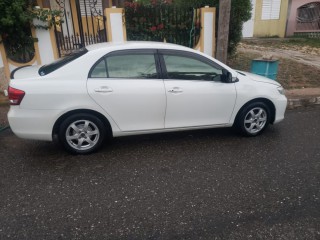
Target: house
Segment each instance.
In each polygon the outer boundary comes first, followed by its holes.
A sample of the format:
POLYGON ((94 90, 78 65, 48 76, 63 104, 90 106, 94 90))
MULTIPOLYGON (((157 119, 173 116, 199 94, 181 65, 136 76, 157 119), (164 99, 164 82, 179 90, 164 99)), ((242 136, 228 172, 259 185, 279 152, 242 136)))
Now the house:
POLYGON ((244 24, 242 33, 244 38, 253 37, 269 37, 276 36, 281 37, 297 35, 302 35, 310 37, 316 37, 320 38, 320 0, 251 0, 252 8, 252 18, 244 24))
POLYGON ((316 37, 320 38, 320 1, 310 0, 291 0, 289 3, 289 8, 287 25, 286 36, 300 35, 305 36, 312 37, 316 37))
POLYGON ((243 37, 269 37, 274 36, 283 37, 285 36, 288 8, 289 0, 251 0, 252 6, 252 17, 249 21, 244 24, 243 31, 243 37))

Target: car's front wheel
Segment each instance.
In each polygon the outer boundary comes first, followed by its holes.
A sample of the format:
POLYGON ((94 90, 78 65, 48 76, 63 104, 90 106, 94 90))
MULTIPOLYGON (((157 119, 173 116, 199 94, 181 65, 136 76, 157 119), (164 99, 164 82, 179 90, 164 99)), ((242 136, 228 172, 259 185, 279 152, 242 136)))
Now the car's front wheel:
POLYGON ((91 153, 97 150, 102 144, 105 138, 106 134, 106 130, 104 125, 102 121, 97 117, 93 115, 84 113, 82 114, 75 114, 65 119, 60 126, 59 135, 59 139, 65 149, 70 152, 76 154, 86 154, 91 153))
POLYGON ((239 131, 244 135, 249 136, 254 136, 258 135, 264 131, 267 127, 269 123, 270 119, 270 110, 268 106, 264 103, 262 102, 254 102, 245 107, 244 108, 240 113, 236 121, 236 126, 239 131))

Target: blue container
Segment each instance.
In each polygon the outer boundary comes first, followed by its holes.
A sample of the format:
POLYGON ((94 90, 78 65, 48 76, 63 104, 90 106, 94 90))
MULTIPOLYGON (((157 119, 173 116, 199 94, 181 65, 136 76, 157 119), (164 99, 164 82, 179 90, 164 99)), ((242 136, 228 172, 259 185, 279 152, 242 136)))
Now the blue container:
POLYGON ((279 61, 277 60, 273 60, 257 59, 253 59, 251 63, 251 72, 259 75, 264 76, 271 79, 276 80, 277 76, 279 61))

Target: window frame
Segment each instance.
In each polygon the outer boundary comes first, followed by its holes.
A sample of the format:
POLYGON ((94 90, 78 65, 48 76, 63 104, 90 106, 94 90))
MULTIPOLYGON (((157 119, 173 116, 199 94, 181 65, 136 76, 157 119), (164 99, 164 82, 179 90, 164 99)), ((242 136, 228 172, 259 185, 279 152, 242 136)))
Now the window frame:
POLYGON ((170 80, 192 81, 203 81, 222 82, 223 84, 223 81, 205 80, 206 79, 201 80, 197 79, 174 79, 168 78, 168 74, 165 62, 163 55, 170 55, 174 56, 190 58, 201 62, 207 64, 212 67, 218 69, 222 71, 226 69, 221 66, 220 65, 205 57, 198 54, 181 50, 164 50, 162 49, 158 51, 158 53, 159 57, 162 71, 163 79, 170 80))
POLYGON ((118 80, 135 79, 147 80, 154 79, 162 79, 162 76, 160 64, 159 57, 157 54, 157 50, 155 49, 128 49, 124 50, 116 50, 108 53, 103 56, 96 61, 92 66, 88 74, 88 79, 120 79, 118 80), (113 77, 109 77, 109 73, 106 59, 109 57, 116 56, 122 56, 124 55, 153 55, 154 57, 156 69, 157 77, 155 78, 143 78, 113 77), (106 76, 108 77, 91 77, 92 73, 95 68, 102 60, 104 60, 106 69, 106 76))

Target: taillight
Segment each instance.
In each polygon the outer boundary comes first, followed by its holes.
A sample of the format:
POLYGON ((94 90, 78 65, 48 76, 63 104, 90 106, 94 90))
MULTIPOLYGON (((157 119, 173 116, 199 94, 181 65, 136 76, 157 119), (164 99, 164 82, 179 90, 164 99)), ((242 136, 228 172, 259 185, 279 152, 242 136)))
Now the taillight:
POLYGON ((8 94, 10 105, 20 105, 21 102, 25 94, 25 92, 21 90, 13 88, 9 86, 8 89, 8 94))

